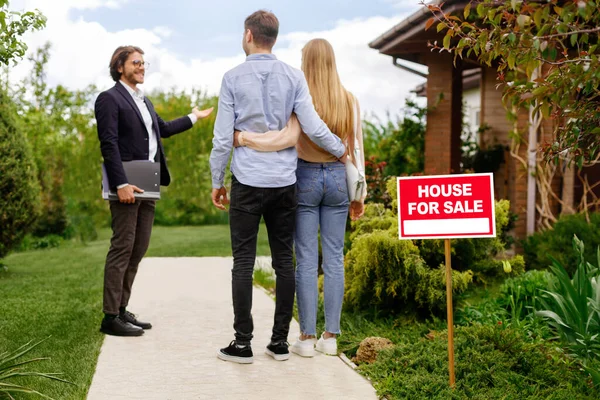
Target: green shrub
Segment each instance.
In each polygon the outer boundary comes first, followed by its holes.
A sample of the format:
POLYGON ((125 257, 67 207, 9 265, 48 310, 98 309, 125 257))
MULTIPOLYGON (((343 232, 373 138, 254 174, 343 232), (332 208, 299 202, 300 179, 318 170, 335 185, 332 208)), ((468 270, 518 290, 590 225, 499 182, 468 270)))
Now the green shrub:
POLYGON ((462 325, 467 326, 475 324, 493 325, 502 324, 510 318, 510 316, 506 308, 502 307, 497 299, 492 299, 488 298, 474 304, 467 304, 455 310, 455 317, 454 321, 456 325, 462 325))
MULTIPOLYGON (((510 210, 510 202, 506 200, 498 200, 495 206, 495 218, 497 237, 493 238, 461 239, 454 239, 450 242, 452 246, 451 255, 452 268, 461 271, 472 270, 477 280, 485 280, 485 277, 496 276, 504 273, 501 261, 494 258, 505 250, 506 244, 502 239, 502 234, 511 223, 510 210)), ((418 240, 414 242, 419 248, 422 256, 428 265, 438 265, 445 260, 444 240, 418 240)), ((523 260, 517 257, 510 260, 513 265, 514 274, 524 270, 523 260)))
POLYGON ((589 213, 590 223, 586 221, 585 215, 579 214, 561 216, 557 222, 553 225, 553 229, 535 233, 527 238, 523 243, 524 254, 526 263, 528 269, 544 269, 552 264, 552 258, 556 259, 571 275, 575 272, 579 260, 577 255, 572 246, 572 241, 573 235, 577 235, 586 245, 586 251, 584 255, 586 259, 595 259, 595 249, 600 245, 600 213, 589 213))
POLYGON ((36 169, 32 158, 31 151, 25 137, 18 130, 16 126, 14 108, 6 93, 0 90, 0 220, 0 259, 16 246, 30 229, 36 218, 37 214, 40 193, 36 178, 36 169))
POLYGON ((43 155, 47 160, 37 159, 38 179, 41 189, 41 211, 33 230, 33 234, 39 237, 43 237, 47 235, 63 235, 68 227, 67 204, 63 191, 64 174, 63 167, 58 166, 64 163, 53 150, 51 153, 43 155))
MULTIPOLYGON (((413 101, 407 99, 405 103, 401 114, 394 117, 387 115, 388 123, 377 119, 371 122, 363 120, 363 128, 365 156, 385 161, 385 174, 398 176, 423 172, 424 166, 425 126, 426 108, 421 107, 413 101)), ((370 182, 369 176, 366 182, 370 182)))
MULTIPOLYGON (((94 217, 98 218, 102 213, 97 211, 97 206, 94 202, 78 201, 74 200, 69 202, 67 209, 69 217, 69 222, 66 230, 64 234, 65 238, 75 238, 81 242, 86 243, 97 239, 98 235, 96 226, 101 225, 99 226, 105 225, 104 223, 95 221, 94 217)), ((110 217, 106 215, 106 220, 109 221, 110 217)))
MULTIPOLYGON (((548 323, 557 331, 569 349, 583 361, 600 360, 600 269, 584 260, 584 243, 574 236, 573 241, 573 248, 579 258, 576 271, 572 280, 564 267, 556 259, 550 269, 556 278, 550 285, 549 289, 543 291, 539 299, 541 306, 537 314, 542 317, 547 319, 548 323)), ((596 260, 600 266, 600 248, 598 248, 596 260)))
POLYGON ((455 355, 456 385, 454 390, 450 389, 448 382, 447 338, 445 332, 431 335, 413 342, 400 344, 391 349, 382 351, 374 364, 359 366, 359 370, 373 382, 379 396, 391 399, 476 399, 480 400, 499 399, 553 399, 557 400, 576 399, 598 399, 599 392, 589 385, 589 380, 579 367, 568 360, 557 350, 541 341, 533 343, 524 339, 522 332, 499 325, 493 326, 475 325, 467 327, 457 327, 455 334, 455 355))
POLYGON ((509 259, 501 259, 493 258, 483 259, 474 264, 473 267, 476 272, 477 278, 482 281, 489 277, 493 277, 517 276, 525 272, 525 262, 522 255, 516 255, 509 259), (509 270, 505 270, 504 262, 508 262, 509 266, 509 270))
MULTIPOLYGON (((346 290, 345 303, 348 307, 356 309, 385 311, 392 313, 408 312, 415 309, 436 314, 445 309, 445 273, 443 267, 433 269, 428 267, 420 256, 418 248, 410 241, 402 241, 393 236, 389 231, 376 231, 357 237, 346 257, 346 290)), ((453 291, 458 294, 466 289, 472 278, 470 271, 464 272, 453 271, 453 291)))
POLYGON ((17 249, 19 251, 37 250, 54 248, 59 247, 64 240, 62 236, 54 235, 47 235, 43 237, 39 237, 29 234, 23 238, 23 239, 17 249))
MULTIPOLYGON (((502 266, 502 261, 497 258, 511 242, 508 232, 514 224, 514 215, 510 210, 510 202, 506 200, 500 200, 495 202, 495 220, 497 237, 493 238, 461 239, 452 239, 451 244, 451 260, 452 268, 461 271, 472 271, 476 280, 485 281, 487 277, 493 277, 504 274, 502 266)), ((396 178, 390 178, 387 183, 387 190, 392 200, 392 210, 387 210, 381 205, 369 204, 366 210, 364 221, 360 220, 352 224, 354 230, 351 239, 361 234, 370 232, 376 229, 389 230, 393 236, 398 236, 397 204, 397 183, 396 178)), ((419 253, 428 266, 435 267, 445 262, 445 256, 444 239, 429 239, 427 240, 414 240, 415 245, 419 248, 419 253)), ((524 261, 520 255, 511 259, 513 276, 523 272, 525 268, 524 261)))
POLYGON ((350 235, 350 242, 354 241, 359 236, 364 234, 371 233, 376 230, 382 230, 386 231, 390 230, 392 234, 397 233, 398 225, 398 217, 390 210, 385 208, 383 204, 375 203, 365 204, 365 212, 362 218, 356 221, 351 221, 352 232, 350 235))
MULTIPOLYGON (((156 225, 191 225, 218 224, 227 222, 227 213, 217 210, 213 205, 211 199, 211 173, 209 163, 209 157, 212 145, 214 122, 217 112, 216 108, 210 117, 198 121, 191 130, 176 135, 163 141, 172 179, 170 186, 162 189, 163 194, 162 199, 157 203, 155 221, 156 225)), ((171 91, 164 93, 153 93, 151 97, 157 112, 165 121, 189 114, 191 104, 197 105, 201 108, 216 107, 218 98, 214 97, 208 97, 199 91, 193 91, 191 96, 182 92, 171 91)))
POLYGON ((531 270, 526 272, 522 275, 505 280, 500 289, 500 296, 499 300, 500 304, 510 311, 514 311, 518 316, 522 318, 532 313, 534 309, 540 306, 538 299, 542 290, 548 289, 554 280, 553 275, 546 271, 531 270), (518 312, 514 309, 518 307, 518 312))

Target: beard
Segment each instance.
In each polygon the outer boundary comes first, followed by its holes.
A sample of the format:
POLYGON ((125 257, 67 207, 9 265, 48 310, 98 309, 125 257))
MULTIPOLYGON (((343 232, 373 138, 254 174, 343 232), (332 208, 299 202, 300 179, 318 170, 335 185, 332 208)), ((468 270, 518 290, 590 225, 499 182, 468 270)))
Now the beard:
POLYGON ((137 84, 144 84, 144 79, 142 74, 141 78, 138 72, 137 74, 135 70, 126 70, 128 71, 124 71, 122 78, 125 78, 126 81, 137 84))

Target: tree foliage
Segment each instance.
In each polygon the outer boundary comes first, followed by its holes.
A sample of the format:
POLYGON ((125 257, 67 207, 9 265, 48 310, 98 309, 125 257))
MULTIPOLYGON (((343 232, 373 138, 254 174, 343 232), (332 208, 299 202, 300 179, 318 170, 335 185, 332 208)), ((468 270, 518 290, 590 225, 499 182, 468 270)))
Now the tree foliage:
POLYGON ((443 5, 428 5, 434 16, 425 24, 428 29, 435 25, 437 31, 445 33, 442 43, 434 42, 431 46, 436 50, 453 52, 456 58, 473 58, 483 64, 497 68, 499 82, 504 92, 504 102, 509 111, 522 107, 532 107, 533 111, 553 120, 555 128, 552 141, 543 145, 542 149, 548 159, 575 161, 579 167, 598 158, 600 147, 600 68, 599 61, 600 15, 597 2, 593 0, 567 1, 563 0, 533 1, 504 0, 469 1, 460 16, 444 12, 443 5))
MULTIPOLYGON (((96 235, 96 228, 109 225, 110 219, 108 208, 100 193, 102 160, 92 105, 100 90, 92 85, 76 91, 60 85, 48 85, 46 75, 51 45, 46 44, 27 57, 30 64, 30 74, 21 82, 12 88, 10 99, 17 111, 16 119, 20 130, 33 149, 33 158, 37 167, 37 180, 42 189, 41 202, 42 213, 32 224, 34 236, 57 235, 68 238, 74 236, 84 241, 94 239, 96 235)), ((167 188, 163 188, 164 196, 157 206, 156 223, 166 225, 192 225, 225 222, 228 215, 213 208, 210 196, 210 172, 208 164, 214 121, 213 117, 198 121, 191 130, 164 141, 173 183, 167 188)), ((167 92, 156 92, 148 94, 160 116, 167 120, 187 115, 194 105, 204 108, 216 105, 217 99, 208 97, 194 89, 191 94, 180 91, 172 90, 167 92)), ((39 240, 33 237, 33 248, 39 240)))
POLYGON ((39 10, 23 12, 9 11, 9 0, 0 0, 0 64, 8 65, 11 61, 16 62, 24 56, 28 48, 26 44, 19 38, 27 32, 32 31, 39 30, 45 27, 46 19, 39 10))
POLYGON ((424 164, 425 124, 426 108, 419 106, 415 101, 407 99, 401 113, 393 119, 388 115, 388 121, 384 123, 380 120, 370 121, 363 121, 363 133, 366 159, 373 158, 373 162, 385 160, 385 176, 400 176, 423 172, 424 164))
POLYGON ((39 193, 39 186, 37 185, 35 164, 32 159, 31 150, 23 134, 17 129, 16 114, 14 106, 5 92, 0 89, 0 224, 0 260, 12 249, 19 244, 24 235, 31 229, 31 224, 36 218, 39 193))

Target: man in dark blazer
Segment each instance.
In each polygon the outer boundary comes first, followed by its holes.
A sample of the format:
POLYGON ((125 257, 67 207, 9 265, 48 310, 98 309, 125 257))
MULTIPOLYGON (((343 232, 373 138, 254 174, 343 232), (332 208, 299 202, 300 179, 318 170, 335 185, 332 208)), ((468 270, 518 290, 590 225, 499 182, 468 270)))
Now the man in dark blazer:
POLYGON ((160 184, 167 187, 171 180, 161 140, 189 129, 199 119, 204 118, 212 112, 212 108, 200 111, 195 107, 190 115, 168 122, 163 121, 155 111, 153 105, 137 86, 143 83, 148 63, 143 60, 143 50, 134 46, 121 46, 114 51, 109 67, 111 76, 116 83, 114 87, 99 94, 95 104, 95 113, 102 154, 110 187, 117 191, 118 201, 110 201, 113 234, 105 265, 103 310, 105 315, 100 330, 107 334, 122 336, 139 336, 152 327, 150 323, 142 322, 126 309, 131 293, 132 285, 140 262, 148 248, 154 219, 155 201, 136 199, 135 194, 144 192, 128 181, 122 161, 147 160, 160 163, 160 184))

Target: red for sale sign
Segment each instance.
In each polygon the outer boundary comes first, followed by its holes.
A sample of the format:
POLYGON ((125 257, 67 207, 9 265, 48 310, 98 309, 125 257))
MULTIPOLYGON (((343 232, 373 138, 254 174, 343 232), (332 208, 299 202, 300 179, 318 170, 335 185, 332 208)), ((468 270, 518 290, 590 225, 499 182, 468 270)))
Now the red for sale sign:
POLYGON ((400 239, 439 239, 496 237, 495 222, 493 180, 493 173, 480 174, 450 175, 433 176, 403 177, 398 178, 398 203, 399 235, 400 239))

